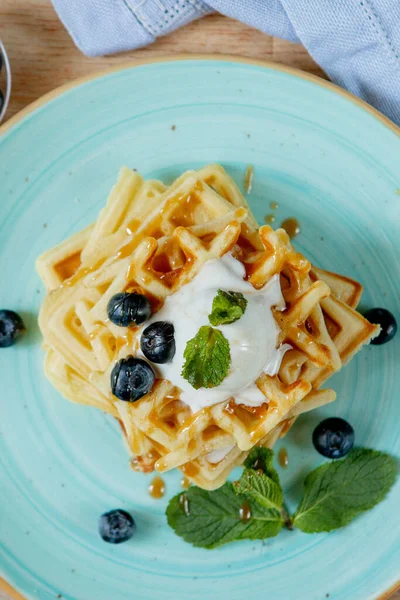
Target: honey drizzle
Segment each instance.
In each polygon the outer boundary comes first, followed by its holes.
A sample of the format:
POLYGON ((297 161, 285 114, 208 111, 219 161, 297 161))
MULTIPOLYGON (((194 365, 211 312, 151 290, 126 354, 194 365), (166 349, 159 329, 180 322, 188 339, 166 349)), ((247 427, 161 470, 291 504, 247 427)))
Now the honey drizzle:
POLYGON ((236 404, 233 400, 231 400, 225 405, 224 410, 229 414, 234 414, 235 410, 236 404))
MULTIPOLYGON (((129 224, 135 229, 133 239, 130 239, 127 243, 120 247, 112 259, 115 261, 123 259, 129 257, 139 244, 148 234, 148 226, 147 228, 140 222, 136 228, 136 219, 129 224), (142 227, 141 231, 138 230, 142 227)), ((161 224, 161 214, 152 222, 151 237, 162 237, 163 233, 160 228, 161 224)), ((131 227, 127 226, 131 231, 131 227)))
POLYGON ((268 410, 268 403, 264 403, 258 406, 250 406, 241 404, 237 405, 244 410, 245 410, 259 419, 264 418, 268 410))
POLYGON ((244 523, 248 522, 252 516, 251 508, 249 504, 245 501, 241 506, 239 510, 239 516, 240 520, 244 523))
POLYGON ((190 487, 191 483, 189 479, 185 476, 183 476, 180 482, 180 484, 182 489, 187 489, 190 487))
MULTIPOLYGON (((101 258, 98 262, 91 266, 85 267, 81 266, 67 279, 63 280, 61 287, 65 286, 72 287, 87 275, 92 272, 98 270, 104 262, 106 258, 101 258)), ((56 271, 64 261, 55 266, 56 271)))
POLYGON ((179 498, 179 503, 182 510, 186 516, 189 516, 190 514, 190 510, 189 501, 188 497, 186 493, 182 493, 179 498))
POLYGON ((279 463, 282 468, 287 468, 288 466, 288 453, 286 449, 285 448, 281 448, 278 454, 278 459, 279 463))
POLYGON ((81 264, 81 253, 77 252, 61 261, 54 266, 55 270, 63 281, 73 276, 78 270, 81 264))
POLYGON ((190 193, 179 206, 177 210, 175 210, 170 218, 174 225, 188 227, 194 225, 196 222, 196 214, 202 203, 201 199, 199 197, 196 193, 190 193))
POLYGON ((163 497, 165 492, 165 484, 162 478, 156 475, 148 487, 148 491, 150 496, 155 499, 159 499, 163 497))
POLYGON ((89 334, 89 339, 92 340, 96 338, 102 331, 104 328, 104 322, 100 321, 96 321, 94 324, 94 328, 93 329, 89 334))
POLYGON ((128 223, 125 228, 127 235, 131 235, 137 230, 141 223, 139 219, 134 219, 128 223))
POLYGON ((263 466, 264 468, 263 461, 259 458, 257 458, 255 462, 250 467, 258 472, 259 471, 263 472, 263 466))
POLYGON ((290 239, 292 239, 297 236, 300 232, 300 225, 296 218, 292 218, 294 217, 286 219, 282 222, 281 226, 287 233, 289 235, 290 239))
POLYGON ((138 326, 134 328, 126 328, 126 333, 115 339, 115 354, 118 355, 120 351, 124 346, 128 346, 133 352, 138 350, 139 341, 135 336, 138 326))
POLYGON ((199 467, 192 462, 190 462, 185 464, 180 467, 181 471, 187 476, 191 478, 195 477, 198 473, 199 471, 199 467))
POLYGON ((249 165, 246 170, 244 178, 244 187, 246 194, 250 194, 252 188, 254 173, 254 167, 251 165, 249 165))

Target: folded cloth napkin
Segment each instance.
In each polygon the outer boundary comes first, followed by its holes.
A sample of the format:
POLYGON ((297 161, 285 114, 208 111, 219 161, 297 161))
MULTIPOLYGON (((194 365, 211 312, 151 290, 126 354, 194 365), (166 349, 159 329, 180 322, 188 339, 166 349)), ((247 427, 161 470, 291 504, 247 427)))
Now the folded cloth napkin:
POLYGON ((333 81, 367 101, 400 125, 400 2, 396 0, 208 0, 204 2, 200 0, 52 0, 61 19, 78 47, 89 56, 109 54, 148 45, 156 39, 193 20, 216 11, 242 21, 271 35, 302 43, 316 61, 333 81))

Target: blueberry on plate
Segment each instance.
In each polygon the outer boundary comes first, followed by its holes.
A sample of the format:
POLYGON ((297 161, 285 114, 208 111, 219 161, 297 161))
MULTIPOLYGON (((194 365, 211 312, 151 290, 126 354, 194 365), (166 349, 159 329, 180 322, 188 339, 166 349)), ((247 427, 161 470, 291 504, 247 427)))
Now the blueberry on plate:
POLYGON ((25 331, 25 326, 23 321, 21 317, 13 311, 4 309, 0 311, 0 348, 8 347, 14 344, 19 336, 25 331))
POLYGON ((113 295, 108 304, 107 311, 109 319, 117 326, 126 327, 133 325, 138 325, 149 319, 152 313, 151 305, 148 299, 144 295, 135 293, 124 292, 113 295))
POLYGON ((171 323, 164 321, 159 321, 153 323, 146 327, 142 333, 140 343, 141 349, 145 357, 151 362, 161 364, 171 361, 176 352, 174 333, 174 327, 171 323))
POLYGON ((387 343, 394 337, 397 331, 397 323, 393 314, 385 308, 374 308, 364 313, 365 318, 372 323, 381 325, 381 331, 378 336, 371 340, 371 344, 375 345, 379 345, 387 343))
POLYGON ((150 392, 155 380, 155 375, 153 369, 145 360, 129 356, 118 361, 115 365, 111 373, 111 389, 113 394, 119 399, 125 401, 134 401, 138 400, 145 395, 150 392))
POLYGON ((113 509, 101 515, 99 521, 99 533, 103 540, 109 543, 117 544, 129 540, 134 534, 136 528, 134 518, 128 513, 121 509, 113 509))
POLYGON ((353 447, 354 443, 354 431, 351 425, 346 420, 339 418, 334 417, 322 420, 314 430, 312 440, 315 448, 319 453, 326 457, 335 459, 340 458, 348 454, 353 447))

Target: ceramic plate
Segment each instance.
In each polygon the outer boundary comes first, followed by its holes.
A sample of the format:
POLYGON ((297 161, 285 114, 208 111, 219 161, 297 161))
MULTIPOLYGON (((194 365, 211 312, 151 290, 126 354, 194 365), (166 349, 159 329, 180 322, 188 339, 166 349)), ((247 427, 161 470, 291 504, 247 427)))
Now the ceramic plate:
MULTIPOLYGON (((0 353, 1 416, 0 457, 1 490, 0 559, 5 578, 30 598, 76 600, 241 599, 321 600, 325 598, 358 600, 375 599, 397 582, 400 562, 400 481, 384 502, 343 529, 329 534, 310 535, 286 531, 273 540, 237 543, 212 551, 191 548, 168 528, 164 514, 168 499, 180 490, 178 473, 166 474, 167 497, 153 501, 146 492, 150 477, 130 471, 117 422, 97 411, 68 403, 47 383, 42 370, 43 353, 36 319, 44 291, 34 268, 34 257, 94 220, 123 164, 136 168, 145 176, 171 181, 184 170, 220 161, 241 185, 247 164, 254 164, 255 178, 249 201, 260 223, 270 211, 270 201, 277 201, 276 224, 293 215, 302 224, 296 246, 317 265, 355 278, 364 284, 363 306, 384 306, 396 314, 400 295, 400 142, 396 128, 358 101, 317 79, 277 67, 222 58, 210 60, 204 58, 155 62, 117 71, 56 92, 6 126, 0 140, 1 201, 0 206, 0 305, 21 312, 29 330, 22 342, 0 353), (124 507, 137 517, 137 535, 129 543, 113 546, 102 542, 96 529, 99 514, 113 507, 124 507)), ((368 347, 330 381, 338 394, 336 403, 302 418, 281 444, 288 449, 289 467, 279 471, 292 509, 299 499, 305 473, 322 462, 310 443, 312 430, 322 417, 340 415, 354 424, 357 444, 399 454, 400 386, 400 335, 388 345, 368 347)))

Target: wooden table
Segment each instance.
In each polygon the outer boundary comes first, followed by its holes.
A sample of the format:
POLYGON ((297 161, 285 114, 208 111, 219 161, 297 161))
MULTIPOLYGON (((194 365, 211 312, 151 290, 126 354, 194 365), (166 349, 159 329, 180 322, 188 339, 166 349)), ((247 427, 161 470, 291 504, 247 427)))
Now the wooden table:
MULTIPOLYGON (((122 65, 139 58, 182 53, 212 53, 239 54, 246 57, 270 60, 283 64, 296 67, 325 78, 324 73, 301 46, 271 37, 240 23, 218 15, 209 16, 163 38, 146 48, 109 57, 87 58, 76 49, 71 39, 59 20, 49 0, 0 0, 0 38, 5 45, 10 59, 13 81, 12 95, 6 116, 8 118, 36 99, 58 86, 82 76, 117 65, 122 65)), ((0 600, 19 599, 23 598, 0 579, 0 600)), ((392 600, 400 600, 400 592, 392 596, 392 600)), ((390 593, 384 597, 389 599, 390 593)))
POLYGON ((245 25, 222 16, 210 16, 195 22, 163 38, 146 48, 109 57, 87 58, 76 48, 59 20, 49 0, 0 0, 0 38, 5 45, 10 59, 13 79, 12 96, 7 116, 10 116, 47 92, 62 84, 82 76, 117 65, 126 64, 137 58, 150 57, 168 54, 185 53, 213 53, 238 54, 244 56, 271 60, 296 67, 323 76, 321 70, 302 47, 268 36, 245 25))

